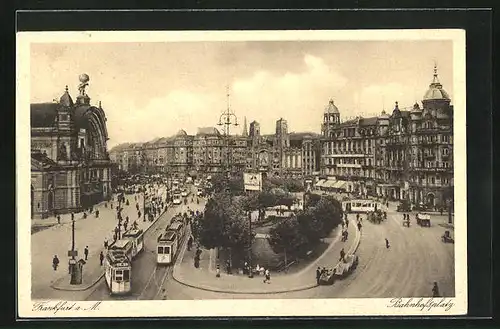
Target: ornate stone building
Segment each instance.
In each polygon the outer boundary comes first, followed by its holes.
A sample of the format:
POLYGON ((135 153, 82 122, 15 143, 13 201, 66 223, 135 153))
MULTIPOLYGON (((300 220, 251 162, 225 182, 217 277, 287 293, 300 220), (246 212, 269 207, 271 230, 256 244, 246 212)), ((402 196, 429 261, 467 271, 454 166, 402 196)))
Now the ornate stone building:
POLYGON ((220 133, 216 128, 210 127, 199 128, 195 136, 191 136, 182 130, 174 136, 166 138, 161 138, 145 143, 122 145, 117 146, 110 151, 115 159, 120 159, 121 163, 127 163, 129 170, 136 168, 140 170, 142 158, 145 165, 143 171, 168 173, 175 176, 194 175, 207 175, 223 172, 229 169, 233 173, 244 171, 257 171, 277 177, 301 178, 313 175, 319 171, 319 135, 312 133, 289 133, 286 120, 281 119, 276 122, 277 131, 272 135, 260 135, 260 125, 255 121, 250 124, 249 133, 245 122, 242 135, 234 135, 226 136, 220 133))
POLYGON ((330 101, 324 112, 322 125, 321 170, 323 178, 332 177, 324 183, 328 187, 356 193, 384 196, 397 200, 406 199, 415 204, 422 203, 432 207, 445 207, 449 201, 446 190, 450 191, 453 187, 453 109, 450 98, 439 81, 436 67, 434 69, 434 77, 422 101, 422 109, 417 102, 410 108, 401 110, 397 101, 391 116, 384 112, 378 117, 363 118, 359 117, 353 120, 341 121, 339 109, 330 101))
POLYGON ((111 194, 111 163, 107 149, 107 134, 105 114, 99 103, 98 107, 90 105, 90 97, 84 92, 89 80, 88 74, 81 74, 80 79, 79 93, 75 103, 70 95, 67 87, 58 102, 31 104, 31 208, 32 218, 43 218, 58 213, 77 211, 109 198, 111 194))

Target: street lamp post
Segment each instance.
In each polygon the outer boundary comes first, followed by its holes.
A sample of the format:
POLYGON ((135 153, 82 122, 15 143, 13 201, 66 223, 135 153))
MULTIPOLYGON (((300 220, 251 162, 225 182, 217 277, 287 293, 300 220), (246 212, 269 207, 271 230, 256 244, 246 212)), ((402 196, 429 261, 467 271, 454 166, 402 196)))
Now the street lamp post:
POLYGON ((71 276, 70 277, 70 284, 75 285, 73 284, 78 284, 78 280, 76 270, 77 263, 76 260, 77 253, 75 249, 75 221, 73 217, 72 219, 72 245, 71 250, 69 254, 71 255, 71 259, 69 261, 69 271, 71 276))
MULTIPOLYGON (((229 180, 231 167, 230 150, 230 144, 229 146, 230 138, 230 126, 239 126, 237 117, 231 109, 230 104, 230 98, 229 87, 227 87, 227 106, 225 111, 221 115, 219 119, 218 126, 223 126, 225 132, 223 132, 226 144, 226 173, 224 181, 226 190, 229 194, 229 202, 232 203, 232 196, 229 184, 229 180)), ((230 247, 229 258, 229 263, 232 268, 232 253, 230 247)))
POLYGON ((226 162, 227 180, 229 177, 231 168, 230 149, 230 144, 229 146, 230 138, 230 126, 239 126, 237 117, 230 107, 230 103, 229 98, 230 100, 229 88, 227 88, 227 107, 225 111, 221 115, 219 119, 218 125, 223 127, 224 131, 223 131, 226 142, 226 162))

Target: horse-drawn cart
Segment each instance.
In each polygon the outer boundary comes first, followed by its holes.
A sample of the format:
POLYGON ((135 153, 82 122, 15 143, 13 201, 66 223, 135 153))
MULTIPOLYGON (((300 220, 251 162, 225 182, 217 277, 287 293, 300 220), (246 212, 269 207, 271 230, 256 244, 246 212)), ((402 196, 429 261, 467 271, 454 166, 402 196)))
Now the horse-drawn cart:
POLYGON ((431 219, 429 214, 425 214, 419 213, 416 215, 417 223, 417 224, 423 227, 426 226, 426 227, 430 227, 431 225, 431 219))
POLYGON ((454 243, 454 239, 451 236, 450 231, 446 230, 442 236, 442 238, 441 236, 442 242, 447 243, 454 243))

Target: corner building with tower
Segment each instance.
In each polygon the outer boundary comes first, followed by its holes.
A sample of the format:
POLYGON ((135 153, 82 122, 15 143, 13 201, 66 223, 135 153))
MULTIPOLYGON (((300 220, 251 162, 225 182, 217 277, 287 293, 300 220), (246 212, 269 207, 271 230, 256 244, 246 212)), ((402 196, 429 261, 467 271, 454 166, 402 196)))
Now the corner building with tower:
POLYGON ((342 191, 363 195, 381 196, 396 200, 407 200, 415 204, 422 204, 436 208, 445 208, 450 206, 453 192, 453 108, 450 97, 439 81, 436 66, 433 79, 422 100, 422 107, 417 102, 411 108, 401 109, 396 101, 392 114, 382 112, 379 116, 341 121, 340 112, 331 99, 323 114, 321 148, 321 179, 319 186, 332 186, 342 191))
POLYGON ((60 99, 49 103, 35 103, 30 105, 31 124, 31 218, 45 218, 56 214, 79 211, 111 197, 111 163, 107 149, 108 136, 106 126, 106 117, 100 103, 97 107, 90 104, 90 98, 85 92, 89 79, 88 75, 82 73, 80 77, 79 94, 74 102, 67 87, 60 99))

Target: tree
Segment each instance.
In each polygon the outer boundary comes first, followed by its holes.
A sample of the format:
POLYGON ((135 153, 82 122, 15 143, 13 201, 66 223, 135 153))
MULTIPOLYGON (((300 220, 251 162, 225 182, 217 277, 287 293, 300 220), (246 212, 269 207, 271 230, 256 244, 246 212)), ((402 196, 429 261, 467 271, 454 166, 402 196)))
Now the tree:
POLYGON ((329 196, 322 196, 313 209, 313 218, 318 221, 322 223, 322 230, 323 236, 321 237, 326 237, 332 230, 334 228, 340 224, 342 220, 342 210, 340 202, 333 198, 329 196))
POLYGON ((199 239, 201 244, 209 249, 218 247, 229 248, 230 252, 234 249, 240 251, 247 247, 251 242, 255 235, 250 232, 250 229, 246 214, 240 202, 231 202, 231 196, 226 193, 216 193, 213 198, 208 201, 205 209, 204 216, 199 229, 199 239))
POLYGON ((282 221, 270 230, 268 241, 271 247, 275 253, 284 253, 285 261, 285 268, 288 263, 288 256, 291 255, 297 256, 297 254, 308 241, 301 230, 297 218, 293 217, 282 221))

